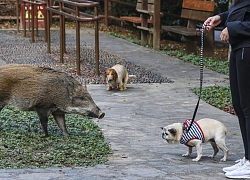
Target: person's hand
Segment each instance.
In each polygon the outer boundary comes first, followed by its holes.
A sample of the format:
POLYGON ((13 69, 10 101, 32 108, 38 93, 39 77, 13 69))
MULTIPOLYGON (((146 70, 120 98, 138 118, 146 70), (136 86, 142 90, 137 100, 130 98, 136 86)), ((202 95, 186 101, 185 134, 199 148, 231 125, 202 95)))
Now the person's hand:
POLYGON ((212 29, 216 26, 220 24, 221 23, 221 19, 219 15, 214 15, 216 16, 209 17, 204 23, 206 27, 206 30, 210 31, 212 29))
POLYGON ((229 35, 227 27, 224 29, 223 29, 220 35, 220 38, 222 42, 228 42, 229 38, 229 35))

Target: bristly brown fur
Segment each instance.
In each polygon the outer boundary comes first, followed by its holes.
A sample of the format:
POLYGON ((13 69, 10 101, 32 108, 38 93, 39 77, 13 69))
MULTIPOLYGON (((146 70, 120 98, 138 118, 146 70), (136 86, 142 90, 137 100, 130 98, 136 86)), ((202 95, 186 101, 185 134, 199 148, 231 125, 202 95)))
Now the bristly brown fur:
POLYGON ((40 119, 45 136, 48 136, 47 126, 49 113, 53 115, 55 120, 65 136, 69 135, 68 134, 65 123, 65 114, 68 113, 86 115, 88 116, 102 118, 105 114, 101 112, 98 106, 96 105, 88 92, 77 80, 63 72, 61 72, 48 68, 31 66, 31 65, 12 64, 8 64, 0 67, 0 111, 4 106, 9 105, 16 106, 19 110, 30 111, 36 111, 40 119))

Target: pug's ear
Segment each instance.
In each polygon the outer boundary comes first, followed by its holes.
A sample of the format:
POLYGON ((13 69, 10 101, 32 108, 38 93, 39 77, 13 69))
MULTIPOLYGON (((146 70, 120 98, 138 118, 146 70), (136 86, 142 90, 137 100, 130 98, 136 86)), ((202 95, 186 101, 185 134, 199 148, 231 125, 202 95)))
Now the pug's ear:
POLYGON ((177 131, 175 130, 177 129, 172 128, 167 130, 174 136, 176 136, 177 131))

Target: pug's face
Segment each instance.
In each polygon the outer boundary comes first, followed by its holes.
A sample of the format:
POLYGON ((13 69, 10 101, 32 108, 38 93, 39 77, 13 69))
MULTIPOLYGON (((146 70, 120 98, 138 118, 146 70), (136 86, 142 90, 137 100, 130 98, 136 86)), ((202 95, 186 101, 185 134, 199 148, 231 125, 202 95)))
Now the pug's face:
POLYGON ((176 128, 172 125, 164 127, 160 128, 162 129, 162 138, 164 139, 169 143, 175 143, 179 142, 177 139, 177 132, 176 128))

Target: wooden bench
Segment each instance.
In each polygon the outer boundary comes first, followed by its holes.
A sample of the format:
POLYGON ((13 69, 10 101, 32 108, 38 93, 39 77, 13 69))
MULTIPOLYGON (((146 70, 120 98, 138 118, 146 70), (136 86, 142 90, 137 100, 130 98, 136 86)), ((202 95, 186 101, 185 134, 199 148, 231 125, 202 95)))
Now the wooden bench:
POLYGON ((155 1, 153 0, 137 0, 136 10, 140 13, 140 17, 134 17, 122 16, 119 18, 125 21, 132 22, 136 28, 140 29, 140 33, 141 45, 145 45, 148 44, 152 45, 155 50, 159 50, 160 48, 160 28, 160 20, 161 16, 160 9, 161 9, 160 4, 161 4, 160 0, 155 1))
MULTIPOLYGON (((147 5, 145 2, 145 6, 142 1, 143 0, 138 0, 136 6, 136 10, 139 12, 143 12, 149 14, 149 11, 153 11, 154 5, 154 1, 151 1, 153 0, 147 2, 147 5)), ((137 17, 135 16, 121 16, 120 19, 126 21, 133 23, 137 26, 138 25, 142 23, 142 15, 141 15, 137 17)), ((147 18, 147 24, 152 24, 152 18, 151 17, 147 18)))
MULTIPOLYGON (((187 27, 181 26, 161 26, 161 28, 163 32, 167 32, 171 35, 184 37, 186 41, 186 52, 189 53, 197 53, 197 42, 200 41, 201 32, 197 27, 198 22, 202 25, 205 20, 209 17, 213 15, 214 11, 214 7, 215 3, 213 1, 191 0, 183 0, 182 8, 181 17, 188 20, 188 24, 187 27)), ((204 56, 213 56, 213 48, 214 36, 213 31, 210 31, 210 32, 206 34, 204 45, 204 56)))

